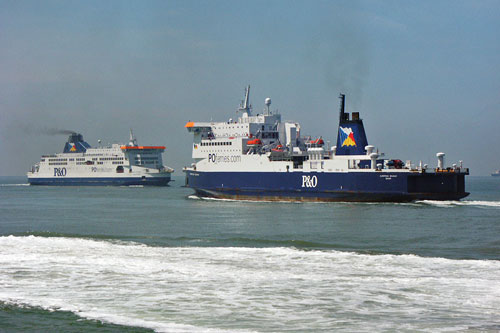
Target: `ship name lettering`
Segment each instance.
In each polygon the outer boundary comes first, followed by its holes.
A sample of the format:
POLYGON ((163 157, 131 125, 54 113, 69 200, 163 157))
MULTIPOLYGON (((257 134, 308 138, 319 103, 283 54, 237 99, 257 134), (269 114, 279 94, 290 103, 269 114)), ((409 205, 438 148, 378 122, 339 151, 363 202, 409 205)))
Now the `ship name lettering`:
POLYGON ((54 177, 62 177, 66 176, 67 171, 66 168, 62 167, 64 168, 54 168, 54 177))
POLYGON ((241 162, 241 156, 236 155, 228 156, 219 156, 216 154, 208 154, 208 162, 211 162, 215 164, 220 163, 234 163, 241 162))
POLYGON ((304 176, 306 175, 302 176, 302 187, 315 188, 317 185, 318 179, 317 181, 317 176, 304 176))

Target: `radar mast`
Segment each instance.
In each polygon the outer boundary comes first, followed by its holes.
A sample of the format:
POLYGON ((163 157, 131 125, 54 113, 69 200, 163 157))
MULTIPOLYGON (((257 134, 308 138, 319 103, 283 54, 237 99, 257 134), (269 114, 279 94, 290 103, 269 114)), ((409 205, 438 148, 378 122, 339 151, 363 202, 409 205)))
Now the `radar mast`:
POLYGON ((133 134, 132 128, 130 128, 130 137, 129 146, 135 146, 133 147, 137 146, 137 141, 133 134))
POLYGON ((243 115, 244 117, 246 112, 246 116, 250 116, 251 114, 251 109, 252 107, 249 102, 250 86, 249 84, 245 89, 245 99, 242 101, 238 110, 239 111, 243 112, 243 115))

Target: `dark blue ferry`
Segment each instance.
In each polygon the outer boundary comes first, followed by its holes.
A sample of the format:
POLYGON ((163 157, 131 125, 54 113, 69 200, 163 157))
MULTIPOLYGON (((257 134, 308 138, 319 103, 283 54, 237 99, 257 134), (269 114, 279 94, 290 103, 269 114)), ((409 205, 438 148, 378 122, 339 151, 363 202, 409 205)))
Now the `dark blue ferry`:
POLYGON ((266 99, 264 112, 254 113, 249 102, 250 87, 247 86, 245 97, 238 110, 239 116, 237 120, 230 119, 224 122, 188 122, 185 127, 194 135, 193 154, 194 164, 183 169, 186 173, 186 185, 194 189, 198 196, 227 199, 278 201, 343 201, 366 202, 405 202, 419 200, 458 200, 470 194, 465 189, 465 177, 470 171, 463 167, 461 161, 448 167, 444 166, 444 153, 437 153, 437 167, 432 168, 425 164, 387 158, 368 142, 362 120, 357 112, 345 113, 345 95, 340 95, 341 102, 336 146, 329 146, 321 137, 303 136, 300 124, 295 122, 282 122, 280 113, 271 109, 271 98, 266 99))

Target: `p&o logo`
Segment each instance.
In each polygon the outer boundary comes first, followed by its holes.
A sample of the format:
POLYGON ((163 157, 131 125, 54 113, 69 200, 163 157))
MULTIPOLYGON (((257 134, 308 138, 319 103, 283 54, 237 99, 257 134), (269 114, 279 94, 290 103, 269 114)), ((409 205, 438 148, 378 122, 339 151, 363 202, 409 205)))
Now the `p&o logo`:
POLYGON ((306 187, 309 188, 314 188, 316 187, 318 182, 317 177, 318 176, 304 176, 306 175, 302 176, 302 188, 306 187))
POLYGON ((63 176, 62 177, 66 176, 67 171, 66 168, 62 167, 64 168, 54 168, 54 177, 59 177, 63 176))

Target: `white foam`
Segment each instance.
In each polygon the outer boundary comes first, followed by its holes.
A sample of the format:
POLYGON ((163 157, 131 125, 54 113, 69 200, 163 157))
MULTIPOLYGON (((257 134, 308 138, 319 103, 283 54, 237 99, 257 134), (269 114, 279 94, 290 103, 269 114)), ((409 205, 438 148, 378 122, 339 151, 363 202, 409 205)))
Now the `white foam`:
POLYGON ((330 205, 385 205, 414 206, 418 206, 418 203, 406 202, 401 203, 387 202, 361 202, 339 201, 310 201, 288 200, 259 200, 239 199, 217 198, 212 197, 198 196, 193 194, 186 197, 189 199, 198 200, 212 201, 231 202, 239 202, 262 203, 268 203, 307 204, 330 205))
POLYGON ((0 187, 13 187, 26 186, 30 186, 30 184, 28 183, 23 183, 19 184, 0 184, 0 187))
POLYGON ((333 251, 303 251, 292 248, 273 248, 151 247, 135 243, 121 243, 73 238, 16 237, 0 237, 0 301, 71 311, 81 316, 120 324, 149 327, 159 331, 203 332, 278 331, 292 327, 297 331, 379 331, 397 327, 412 331, 459 330, 499 321, 500 295, 500 262, 484 260, 452 260, 440 258, 426 258, 410 255, 370 255, 333 251))
POLYGON ((417 201, 417 203, 426 204, 435 206, 439 207, 443 207, 447 208, 461 206, 466 206, 489 207, 500 207, 500 201, 482 201, 474 200, 452 201, 443 201, 427 200, 423 200, 421 201, 417 201))
POLYGON ((142 327, 152 329, 158 332, 170 332, 189 333, 193 332, 210 333, 214 333, 221 332, 221 330, 200 327, 189 325, 170 323, 161 323, 127 317, 99 312, 83 310, 70 305, 59 307, 57 307, 46 305, 52 301, 42 302, 32 302, 28 303, 27 300, 17 299, 9 299, 5 300, 2 300, 4 303, 24 308, 33 307, 38 307, 51 312, 56 311, 69 311, 87 319, 111 323, 119 325, 142 327))
POLYGON ((298 203, 298 201, 284 200, 260 200, 240 199, 218 198, 213 197, 209 197, 193 195, 189 195, 187 199, 201 200, 210 201, 231 202, 236 202, 263 203, 298 203))

